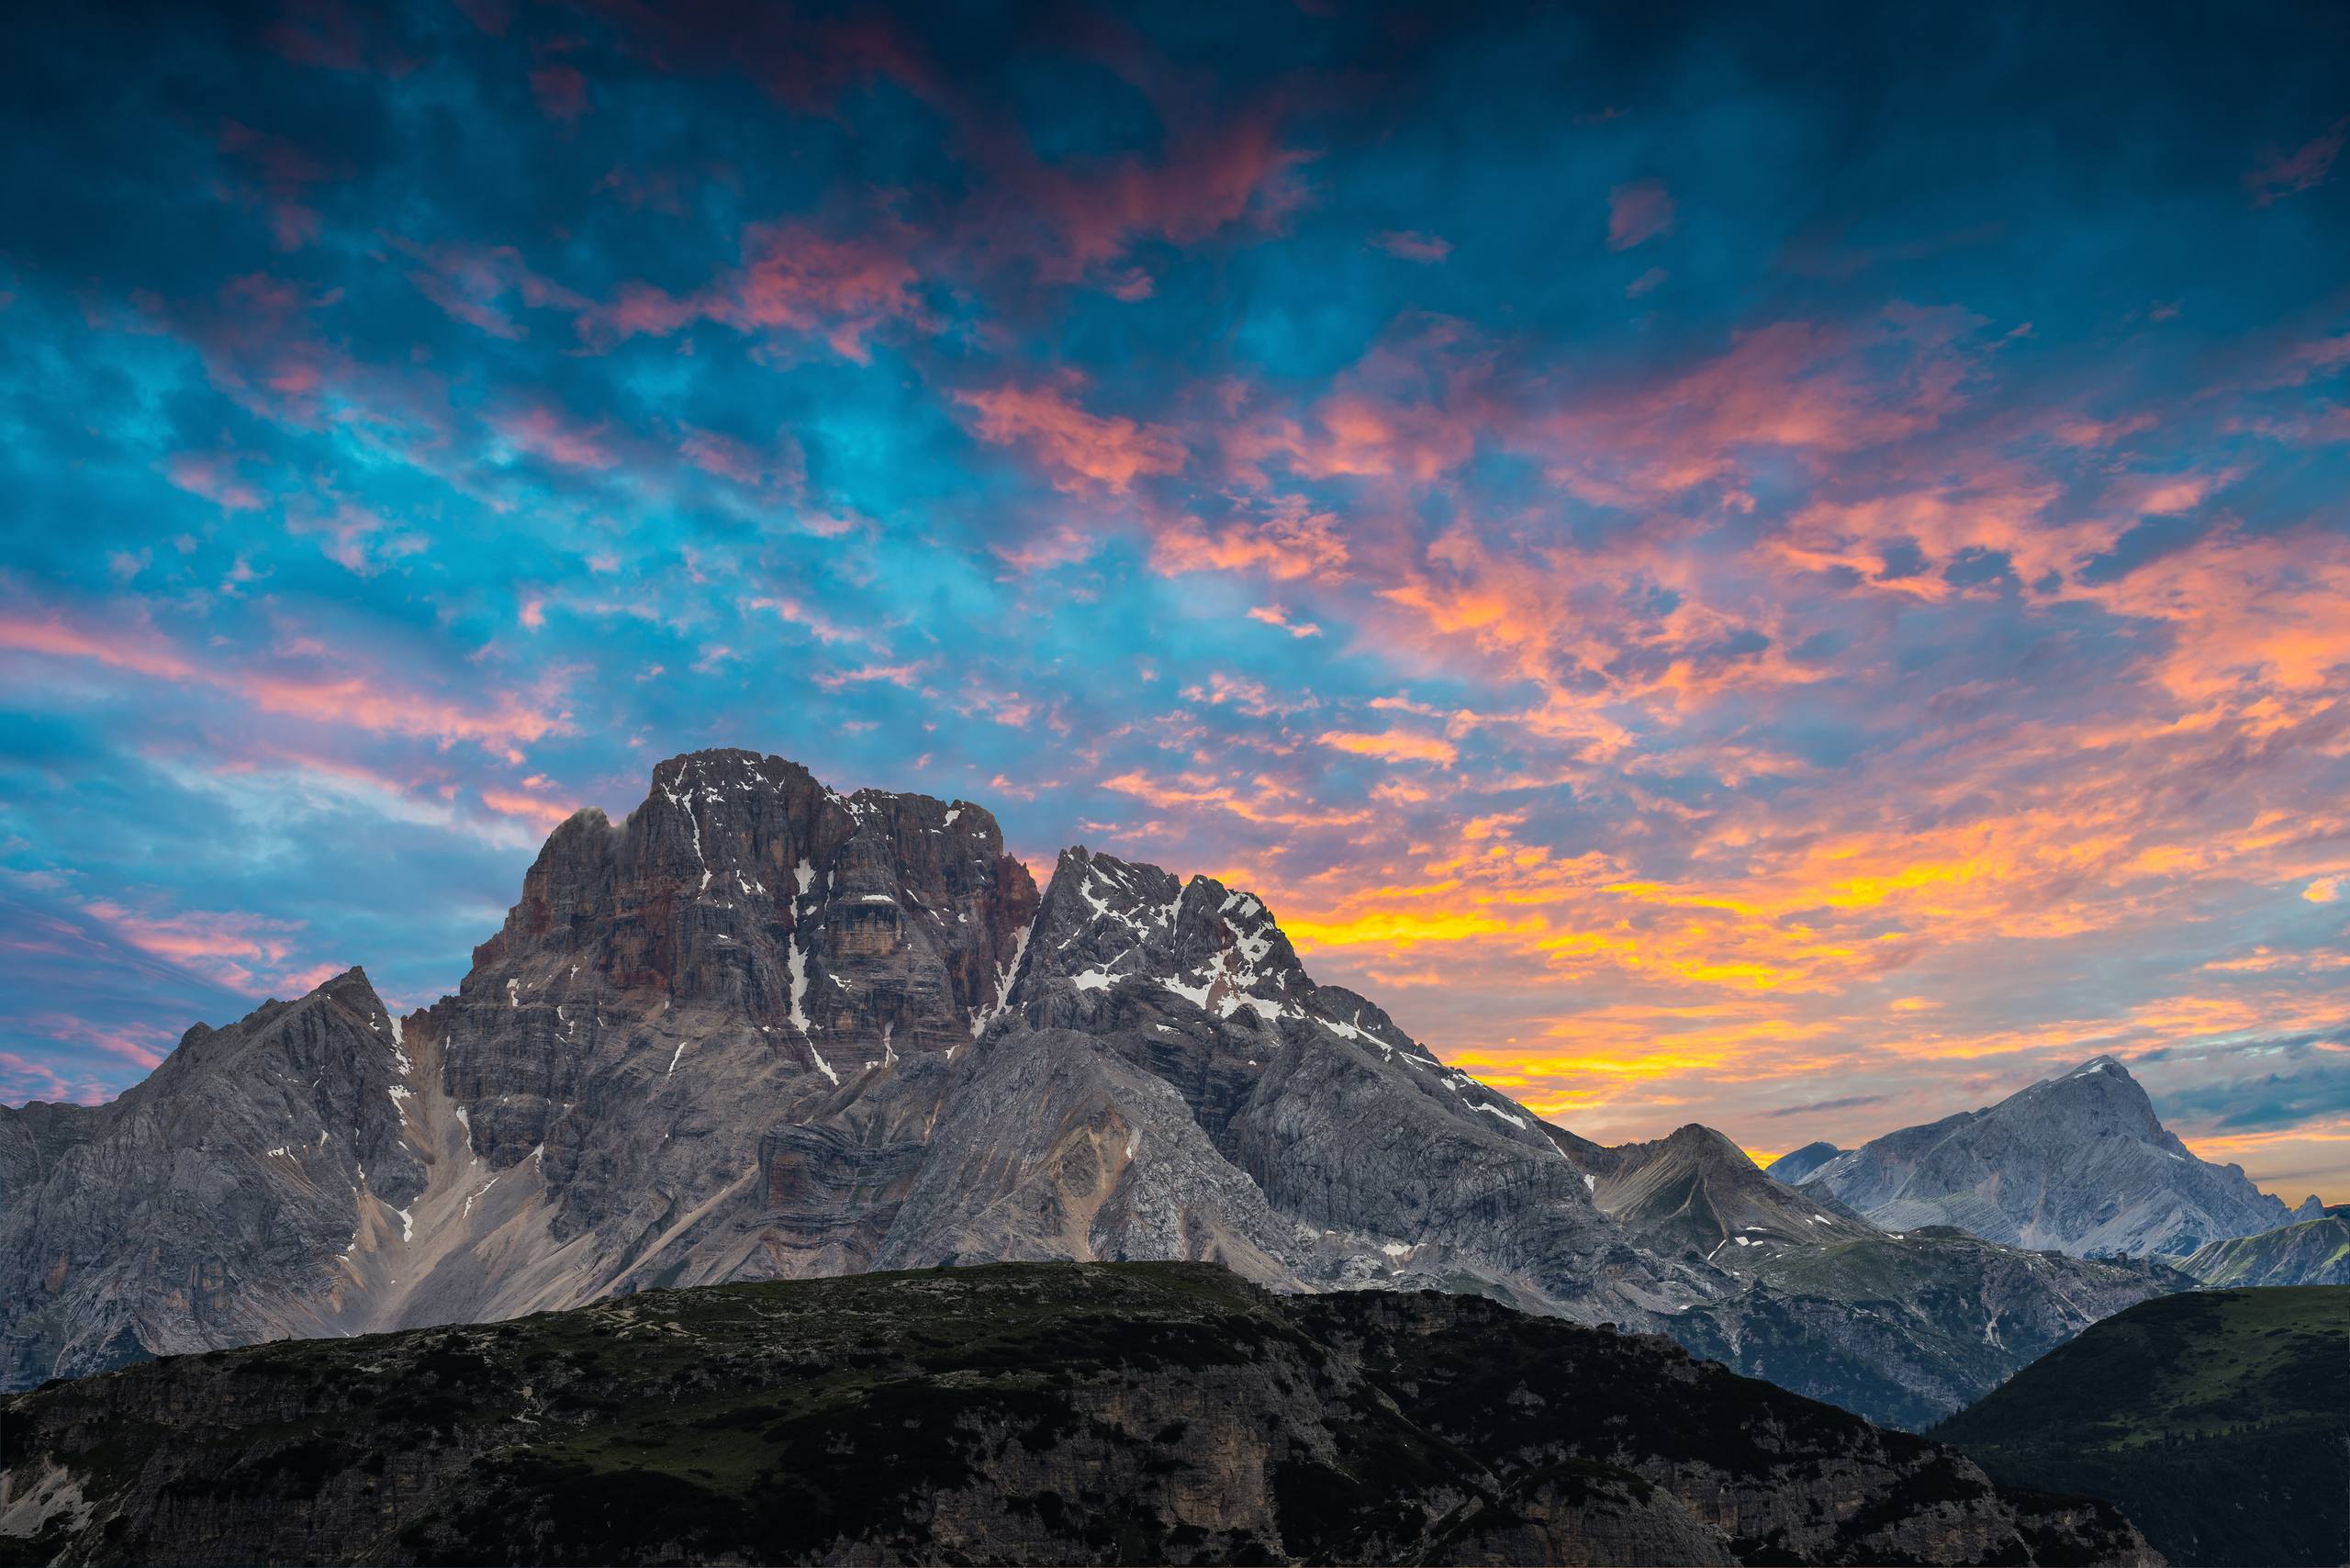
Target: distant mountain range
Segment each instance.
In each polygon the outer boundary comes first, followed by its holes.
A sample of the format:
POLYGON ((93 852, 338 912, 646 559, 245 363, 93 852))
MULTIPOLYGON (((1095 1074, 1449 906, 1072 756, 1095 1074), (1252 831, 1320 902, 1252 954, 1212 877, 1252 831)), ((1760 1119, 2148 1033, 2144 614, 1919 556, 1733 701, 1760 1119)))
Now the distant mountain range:
POLYGON ((2097 1325, 1931 1434, 1962 1449, 2003 1483, 2104 1498, 2119 1503, 2159 1551, 2177 1564, 2337 1564, 2350 1560, 2350 1290, 2330 1287, 2201 1292, 2145 1302, 2097 1325))
POLYGON ((659 1287, 1001 1260, 1208 1260, 1281 1291, 1443 1288, 1574 1320, 1668 1334, 1692 1350, 1886 1422, 1919 1426, 1961 1407, 2092 1321, 2192 1281, 2156 1260, 2069 1257, 2031 1248, 2128 1251, 2281 1220, 2282 1205, 2215 1179, 2161 1130, 2126 1072, 2104 1062, 1990 1110, 1828 1159, 1793 1189, 1705 1127, 1614 1149, 1578 1137, 1438 1059, 1365 997, 1311 979, 1262 902, 1248 892, 1072 847, 1042 892, 979 805, 870 790, 843 797, 784 758, 712 750, 661 762, 645 801, 620 825, 589 810, 557 827, 454 996, 395 1019, 358 969, 219 1030, 196 1025, 151 1077, 110 1104, 0 1110, 0 1387, 257 1340, 498 1319, 659 1287), (2025 1226, 2005 1205, 2026 1184, 2038 1193, 2025 1226), (2094 1121, 2056 1137, 2073 1105, 2094 1121))
POLYGON ((21 1562, 736 1562, 2154 1563, 2142 1538, 2110 1506, 1998 1487, 1957 1452, 1698 1362, 1666 1341, 1530 1317, 1471 1295, 1370 1292, 1273 1297, 1212 1266, 1024 1264, 648 1293, 504 1324, 265 1346, 144 1365, 0 1404, 0 1550, 21 1562))
POLYGON ((2335 1209, 2266 1233, 2210 1242, 2180 1262, 2181 1269, 2209 1285, 2226 1287, 2284 1285, 2350 1285, 2350 1210, 2335 1209))
POLYGON ((1847 1151, 1814 1143, 1773 1163, 1774 1177, 1834 1197, 1886 1231, 1901 1232, 1930 1225, 1953 1226, 1989 1240, 2084 1257, 2186 1256, 2214 1240, 2262 1232, 2323 1213, 2314 1195, 2297 1212, 2255 1186, 2240 1167, 2203 1162, 2162 1125, 2143 1090, 2115 1058, 2101 1056, 2061 1076, 2034 1084, 1990 1107, 1896 1131, 1847 1151))

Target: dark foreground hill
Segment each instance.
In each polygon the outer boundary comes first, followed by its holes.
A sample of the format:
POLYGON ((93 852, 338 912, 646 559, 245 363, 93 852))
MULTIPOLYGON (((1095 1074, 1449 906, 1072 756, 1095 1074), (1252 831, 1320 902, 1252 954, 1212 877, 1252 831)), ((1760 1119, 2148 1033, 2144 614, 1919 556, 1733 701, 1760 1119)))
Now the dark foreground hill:
POLYGON ((2162 1552, 2182 1564, 2330 1564, 2350 1561, 2350 1286, 2216 1291, 2150 1300, 2106 1320, 2031 1366, 1994 1394, 1936 1428, 1935 1437, 1961 1447, 2002 1482, 2108 1498, 2121 1505, 2162 1552))
POLYGON ((2144 1562, 2144 1543, 2113 1508, 2001 1490, 1955 1451, 1694 1360, 1669 1341, 1523 1315, 1482 1298, 1387 1291, 1276 1298, 1213 1266, 1020 1264, 646 1293, 512 1322, 261 1346, 168 1359, 21 1394, 0 1406, 0 1556, 21 1562, 2144 1562))

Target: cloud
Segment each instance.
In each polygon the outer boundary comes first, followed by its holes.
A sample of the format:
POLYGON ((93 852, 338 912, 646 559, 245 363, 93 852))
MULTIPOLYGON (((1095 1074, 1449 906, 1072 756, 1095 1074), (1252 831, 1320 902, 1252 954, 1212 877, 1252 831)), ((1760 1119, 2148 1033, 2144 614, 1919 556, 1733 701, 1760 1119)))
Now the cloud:
POLYGON ((593 346, 640 336, 667 337, 705 319, 747 333, 784 332, 822 339, 842 358, 859 364, 870 361, 872 338, 896 323, 924 330, 934 325, 912 257, 916 236, 893 223, 851 238, 836 238, 800 222, 753 224, 742 235, 742 263, 704 288, 680 296, 642 280, 623 284, 610 300, 586 308, 577 318, 581 336, 593 346))
POLYGON ((1288 610, 1280 605, 1253 606, 1247 613, 1249 619, 1285 630, 1292 637, 1302 638, 1321 636, 1323 628, 1314 622, 1292 621, 1288 610))
POLYGON ((2242 185, 2255 207, 2266 207, 2286 196, 2311 189, 2325 183, 2350 131, 2350 117, 2338 120, 2311 140, 2289 151, 2271 151, 2261 163, 2243 174, 2242 185))
POLYGON ((1612 251, 1625 251, 1671 230, 1677 214, 1677 204, 1662 182, 1653 179, 1617 185, 1609 194, 1608 248, 1612 251))
POLYGON ((566 124, 576 121, 588 109, 588 79, 576 68, 562 63, 550 63, 532 70, 529 74, 529 84, 541 110, 549 119, 566 124))
POLYGON ((62 613, 18 610, 0 612, 0 650, 87 662, 179 687, 215 690, 268 713, 330 726, 476 744, 509 757, 520 757, 520 747, 567 729, 567 718, 512 694, 492 694, 483 702, 462 701, 411 689, 373 673, 321 674, 311 668, 297 673, 254 665, 202 663, 136 625, 99 632, 77 625, 62 613))
POLYGON ((1121 496, 1141 476, 1179 473, 1186 461, 1183 450, 1172 432, 1121 416, 1096 416, 1080 407, 1062 386, 1007 386, 957 392, 957 401, 976 413, 973 432, 990 444, 1023 446, 1032 452, 1059 488, 1073 489, 1098 487, 1121 496))
POLYGON ((1439 737, 1393 731, 1374 733, 1334 731, 1317 736, 1320 744, 1340 750, 1392 761, 1427 762, 1449 768, 1459 758, 1458 747, 1439 737))
POLYGON ((1440 237, 1414 230, 1385 230, 1373 235, 1371 242, 1380 249, 1402 259, 1426 264, 1441 263, 1450 253, 1453 248, 1450 241, 1440 237))

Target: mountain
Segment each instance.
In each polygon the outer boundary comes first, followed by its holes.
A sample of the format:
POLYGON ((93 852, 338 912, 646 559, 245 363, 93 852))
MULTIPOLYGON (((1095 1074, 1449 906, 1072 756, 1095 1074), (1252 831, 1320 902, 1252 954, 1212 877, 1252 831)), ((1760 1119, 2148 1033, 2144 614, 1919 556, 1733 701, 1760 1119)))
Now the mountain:
POLYGON ((1692 1128, 1659 1143, 1603 1151, 1439 1060, 1361 995, 1313 981, 1264 904, 1251 893, 1072 847, 1042 892, 979 806, 872 790, 842 796, 785 759, 717 750, 664 760, 644 801, 619 825, 588 810, 555 829, 455 994, 399 1020, 356 971, 218 1031, 197 1026, 150 1080, 107 1106, 0 1111, 0 1386, 260 1339, 501 1319, 645 1289, 988 1261, 1200 1260, 1281 1291, 1445 1288, 1577 1320, 1658 1332, 1883 1420, 1916 1424, 1945 1415, 2093 1317, 2182 1282, 2155 1267, 2036 1263, 1952 1241, 1880 1239, 1848 1208, 1771 1181, 1718 1135, 1692 1128), (1800 1258, 1865 1260, 1886 1248, 1938 1258, 1923 1301, 1889 1263, 1829 1262, 1785 1288, 1774 1282, 1800 1258))
POLYGON ((2199 1281, 2212 1286, 2350 1285, 2350 1211, 2321 1212, 2320 1216, 2260 1234, 2210 1242, 2181 1261, 2178 1267, 2199 1281))
POLYGON ((1617 1220, 1639 1243, 1654 1250, 1688 1252, 1733 1269, 1751 1268, 1766 1251, 1809 1249, 1827 1242, 1881 1237, 1883 1233, 1833 1199, 1807 1194, 1763 1173, 1732 1140, 1714 1129, 1690 1123, 1662 1140, 1595 1150, 1581 1161, 1597 1176, 1593 1193, 1601 1210, 1617 1220))
POLYGON ((1816 1141, 1781 1156, 1767 1167, 1767 1172, 1775 1179, 1790 1184, 1800 1184, 1813 1170, 1846 1151, 1833 1144, 1823 1141, 1816 1141))
POLYGON ((1690 1310, 1668 1327, 1684 1345, 1745 1371, 1896 1425, 1921 1428, 1986 1394, 2027 1363, 2103 1317, 2161 1291, 2192 1288, 2194 1281, 2155 1261, 2085 1260, 1998 1245, 1945 1226, 1888 1236, 1818 1191, 1795 1189, 1763 1172, 1725 1135, 1693 1124, 1657 1142, 1569 1151, 1595 1174, 1594 1199, 1642 1249, 1718 1268, 1741 1282, 1740 1294, 1690 1310))
POLYGON ((1487 1300, 1429 1292, 1272 1297, 1214 1266, 1028 1264, 646 1293, 494 1326, 283 1343, 161 1361, 14 1397, 0 1412, 0 1524, 17 1560, 103 1562, 2153 1562, 2141 1539, 2111 1507, 1998 1488, 1954 1451, 1695 1361, 1669 1342, 1527 1316, 1487 1300))
POLYGON ((2145 1092, 2117 1059, 2102 1055, 2067 1073, 2033 1085, 1988 1108, 1894 1132, 1811 1166, 1798 1184, 1835 1196, 1882 1227, 1897 1233, 1934 1225, 1955 1226, 1988 1240, 2083 1256, 2185 1255, 2212 1239, 2255 1233, 2284 1224, 2291 1213, 2280 1200, 2257 1189, 2238 1166, 2204 1163, 2162 1126, 2145 1092))
POLYGON ((20 1387, 61 1371, 97 1371, 161 1351, 193 1350, 322 1330, 336 1324, 354 1251, 375 1251, 402 1233, 405 1211, 427 1190, 428 1159, 409 1134, 399 1029, 355 969, 293 1003, 270 1002, 229 1029, 191 1028, 151 1076, 102 1108, 30 1105, 0 1114, 0 1148, 10 1149, 0 1211, 0 1383, 20 1387), (290 1280, 316 1282, 316 1291, 288 1293, 290 1280))
POLYGON ((2098 1325, 2025 1370, 1991 1396, 1938 1428, 1933 1436, 1961 1448, 2003 1483, 2099 1497, 2117 1502, 2171 1561, 2184 1564, 2332 1564, 2350 1561, 2350 1288, 2308 1287, 2197 1293, 2145 1302, 2098 1325))

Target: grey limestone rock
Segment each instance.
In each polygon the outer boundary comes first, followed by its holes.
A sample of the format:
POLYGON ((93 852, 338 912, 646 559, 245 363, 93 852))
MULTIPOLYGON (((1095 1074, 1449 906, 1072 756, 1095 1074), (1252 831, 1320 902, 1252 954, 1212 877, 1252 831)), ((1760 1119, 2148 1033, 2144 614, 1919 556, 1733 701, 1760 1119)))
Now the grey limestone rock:
POLYGON ((1891 1133, 1819 1164, 1800 1179, 1804 1188, 1830 1193, 1887 1230, 1906 1231, 1934 1225, 1953 1226, 1991 1241, 2086 1257, 2184 1255, 2212 1240, 2271 1229, 2288 1221, 2288 1205, 2257 1189, 2238 1166, 2203 1162, 2162 1125, 2143 1090, 2115 1058, 2101 1055, 2061 1076, 2033 1085, 1990 1107, 1891 1133))

